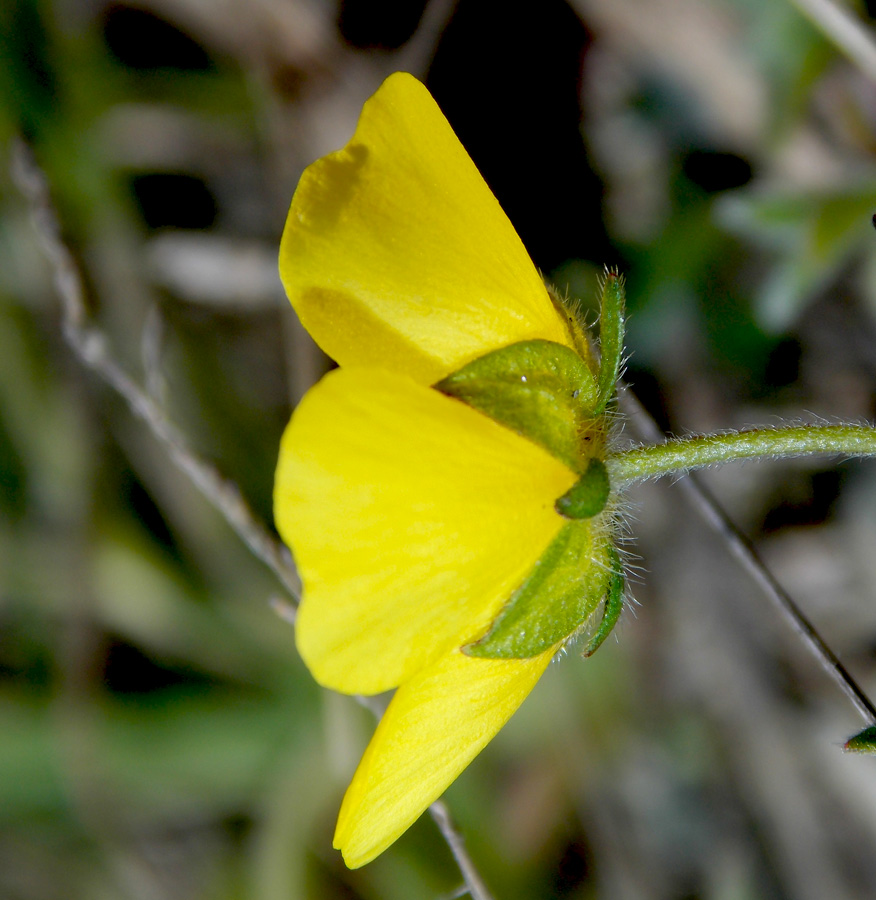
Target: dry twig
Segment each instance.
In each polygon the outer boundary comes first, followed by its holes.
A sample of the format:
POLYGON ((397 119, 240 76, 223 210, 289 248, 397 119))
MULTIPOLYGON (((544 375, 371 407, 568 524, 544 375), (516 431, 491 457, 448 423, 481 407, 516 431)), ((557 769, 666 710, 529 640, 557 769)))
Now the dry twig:
POLYGON ((856 17, 852 11, 831 0, 790 0, 794 5, 816 25, 854 64, 872 80, 876 80, 876 39, 871 31, 856 17))
POLYGON ((81 274, 69 249, 62 240, 60 224, 50 196, 49 186, 30 149, 21 139, 13 143, 11 169, 13 179, 28 201, 38 238, 52 267, 56 291, 61 302, 63 335, 82 362, 125 399, 132 413, 143 421, 157 440, 163 444, 172 460, 217 510, 255 555, 269 566, 297 602, 300 591, 300 582, 289 553, 257 518, 235 484, 220 474, 214 466, 191 450, 180 431, 170 420, 155 398, 141 388, 121 367, 107 350, 105 337, 97 328, 89 324, 81 274))
MULTIPOLYGON (((701 516, 720 536, 734 557, 752 577, 829 676, 836 682, 867 724, 876 723, 876 707, 839 660, 795 602, 763 562, 750 540, 734 523, 713 496, 693 474, 679 480, 678 485, 701 516)), ((643 439, 655 443, 666 440, 655 422, 629 390, 622 390, 621 405, 633 426, 643 439)))

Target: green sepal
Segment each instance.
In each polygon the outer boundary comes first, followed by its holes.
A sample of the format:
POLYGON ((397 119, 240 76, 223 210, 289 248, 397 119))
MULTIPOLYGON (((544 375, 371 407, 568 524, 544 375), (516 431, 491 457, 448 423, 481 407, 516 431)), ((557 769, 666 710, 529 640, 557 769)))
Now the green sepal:
POLYGON ((876 725, 872 725, 850 738, 844 745, 843 749, 850 752, 855 752, 868 754, 872 754, 876 753, 876 725))
POLYGON ((533 340, 513 344, 480 357, 433 386, 442 393, 457 398, 541 446, 576 472, 581 474, 588 458, 602 450, 593 445, 602 438, 602 424, 593 420, 591 412, 598 399, 596 382, 586 362, 567 346, 544 340, 533 340))
POLYGON ((592 458, 577 482, 562 496, 555 501, 555 507, 558 513, 569 519, 582 519, 594 517, 605 508, 610 492, 610 481, 606 465, 598 458, 592 458))
POLYGON ((597 609, 608 588, 612 570, 610 542, 602 529, 595 529, 591 520, 577 520, 564 525, 520 587, 516 590, 484 638, 462 648, 465 653, 473 657, 502 659, 534 657, 576 632, 597 609))
POLYGON ((622 612, 624 605, 624 591, 625 581, 622 564, 617 550, 611 545, 609 552, 611 567, 608 588, 604 601, 603 613, 599 626, 592 635, 584 649, 582 656, 587 657, 592 656, 612 631, 622 612))
POLYGON ((602 290, 600 313, 600 337, 599 341, 600 359, 598 377, 598 401, 593 412, 600 414, 614 397, 623 359, 625 292, 623 278, 615 271, 608 270, 605 274, 602 290))

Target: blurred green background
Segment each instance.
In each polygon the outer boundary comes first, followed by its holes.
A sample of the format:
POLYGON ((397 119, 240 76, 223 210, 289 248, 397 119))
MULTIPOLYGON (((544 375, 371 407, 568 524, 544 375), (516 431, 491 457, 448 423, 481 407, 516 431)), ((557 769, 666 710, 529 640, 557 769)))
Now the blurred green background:
MULTIPOLYGON (((246 900, 451 897, 461 879, 428 816, 374 864, 350 873, 330 846, 339 800, 374 723, 354 701, 319 690, 295 654, 292 629, 269 605, 283 590, 179 471, 122 400, 80 365, 62 339, 60 308, 23 199, 8 177, 10 139, 23 134, 49 177, 66 238, 86 278, 91 314, 119 363, 160 397, 192 446, 228 475, 267 523, 278 440, 295 400, 328 367, 295 322, 276 275, 276 245, 302 167, 348 140, 362 103, 392 70, 407 69, 426 81, 547 276, 593 306, 600 267, 617 264, 627 274, 630 306, 628 380, 664 428, 675 434, 811 418, 876 418, 876 86, 786 0, 429 1, 227 0, 5 0, 0 6, 0 596, 0 897, 11 900, 246 900)), ((498 898, 624 898, 702 900, 869 898, 876 883, 876 763, 842 754, 839 744, 862 724, 670 483, 630 492, 634 606, 611 641, 590 661, 571 655, 552 667, 523 709, 447 794, 479 868, 498 898)), ((731 466, 706 478, 864 686, 876 691, 876 477, 874 464, 813 462, 731 466)), ((871 5, 858 4, 852 15, 872 35, 871 5)))

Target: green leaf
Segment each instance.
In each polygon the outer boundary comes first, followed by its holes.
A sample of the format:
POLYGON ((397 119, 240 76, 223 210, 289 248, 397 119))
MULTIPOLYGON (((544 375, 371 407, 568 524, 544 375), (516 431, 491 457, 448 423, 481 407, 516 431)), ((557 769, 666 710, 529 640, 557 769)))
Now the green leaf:
POLYGON ((759 324, 776 334, 786 331, 813 297, 836 278, 839 269, 863 247, 870 249, 873 241, 871 217, 876 205, 876 180, 868 178, 855 180, 829 190, 781 192, 767 192, 751 189, 735 192, 722 200, 716 208, 718 218, 725 227, 757 243, 758 248, 774 248, 774 263, 758 292, 756 311, 759 324))
POLYGON ((582 475, 590 458, 601 453, 604 427, 602 420, 594 419, 592 411, 597 401, 596 383, 587 363, 568 347, 546 340, 534 340, 514 344, 480 357, 436 384, 435 389, 460 400, 543 447, 574 471, 582 475))
POLYGON ((845 751, 869 754, 876 754, 876 725, 872 725, 850 738, 844 745, 845 751))
POLYGON ((577 631, 597 609, 608 589, 612 570, 612 547, 603 530, 595 527, 591 520, 570 521, 563 527, 521 586, 517 589, 484 638, 463 648, 467 655, 483 658, 531 658, 543 652, 577 631))

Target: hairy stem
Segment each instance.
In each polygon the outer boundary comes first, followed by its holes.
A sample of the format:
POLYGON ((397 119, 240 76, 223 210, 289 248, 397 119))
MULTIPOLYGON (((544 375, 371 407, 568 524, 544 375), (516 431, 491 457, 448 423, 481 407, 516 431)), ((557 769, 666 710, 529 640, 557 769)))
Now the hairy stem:
POLYGON ((681 438, 652 446, 643 446, 620 452, 606 460, 612 486, 617 488, 670 474, 679 474, 693 469, 745 459, 780 459, 811 455, 835 455, 851 457, 876 456, 876 428, 868 425, 829 425, 825 426, 798 426, 681 438))

